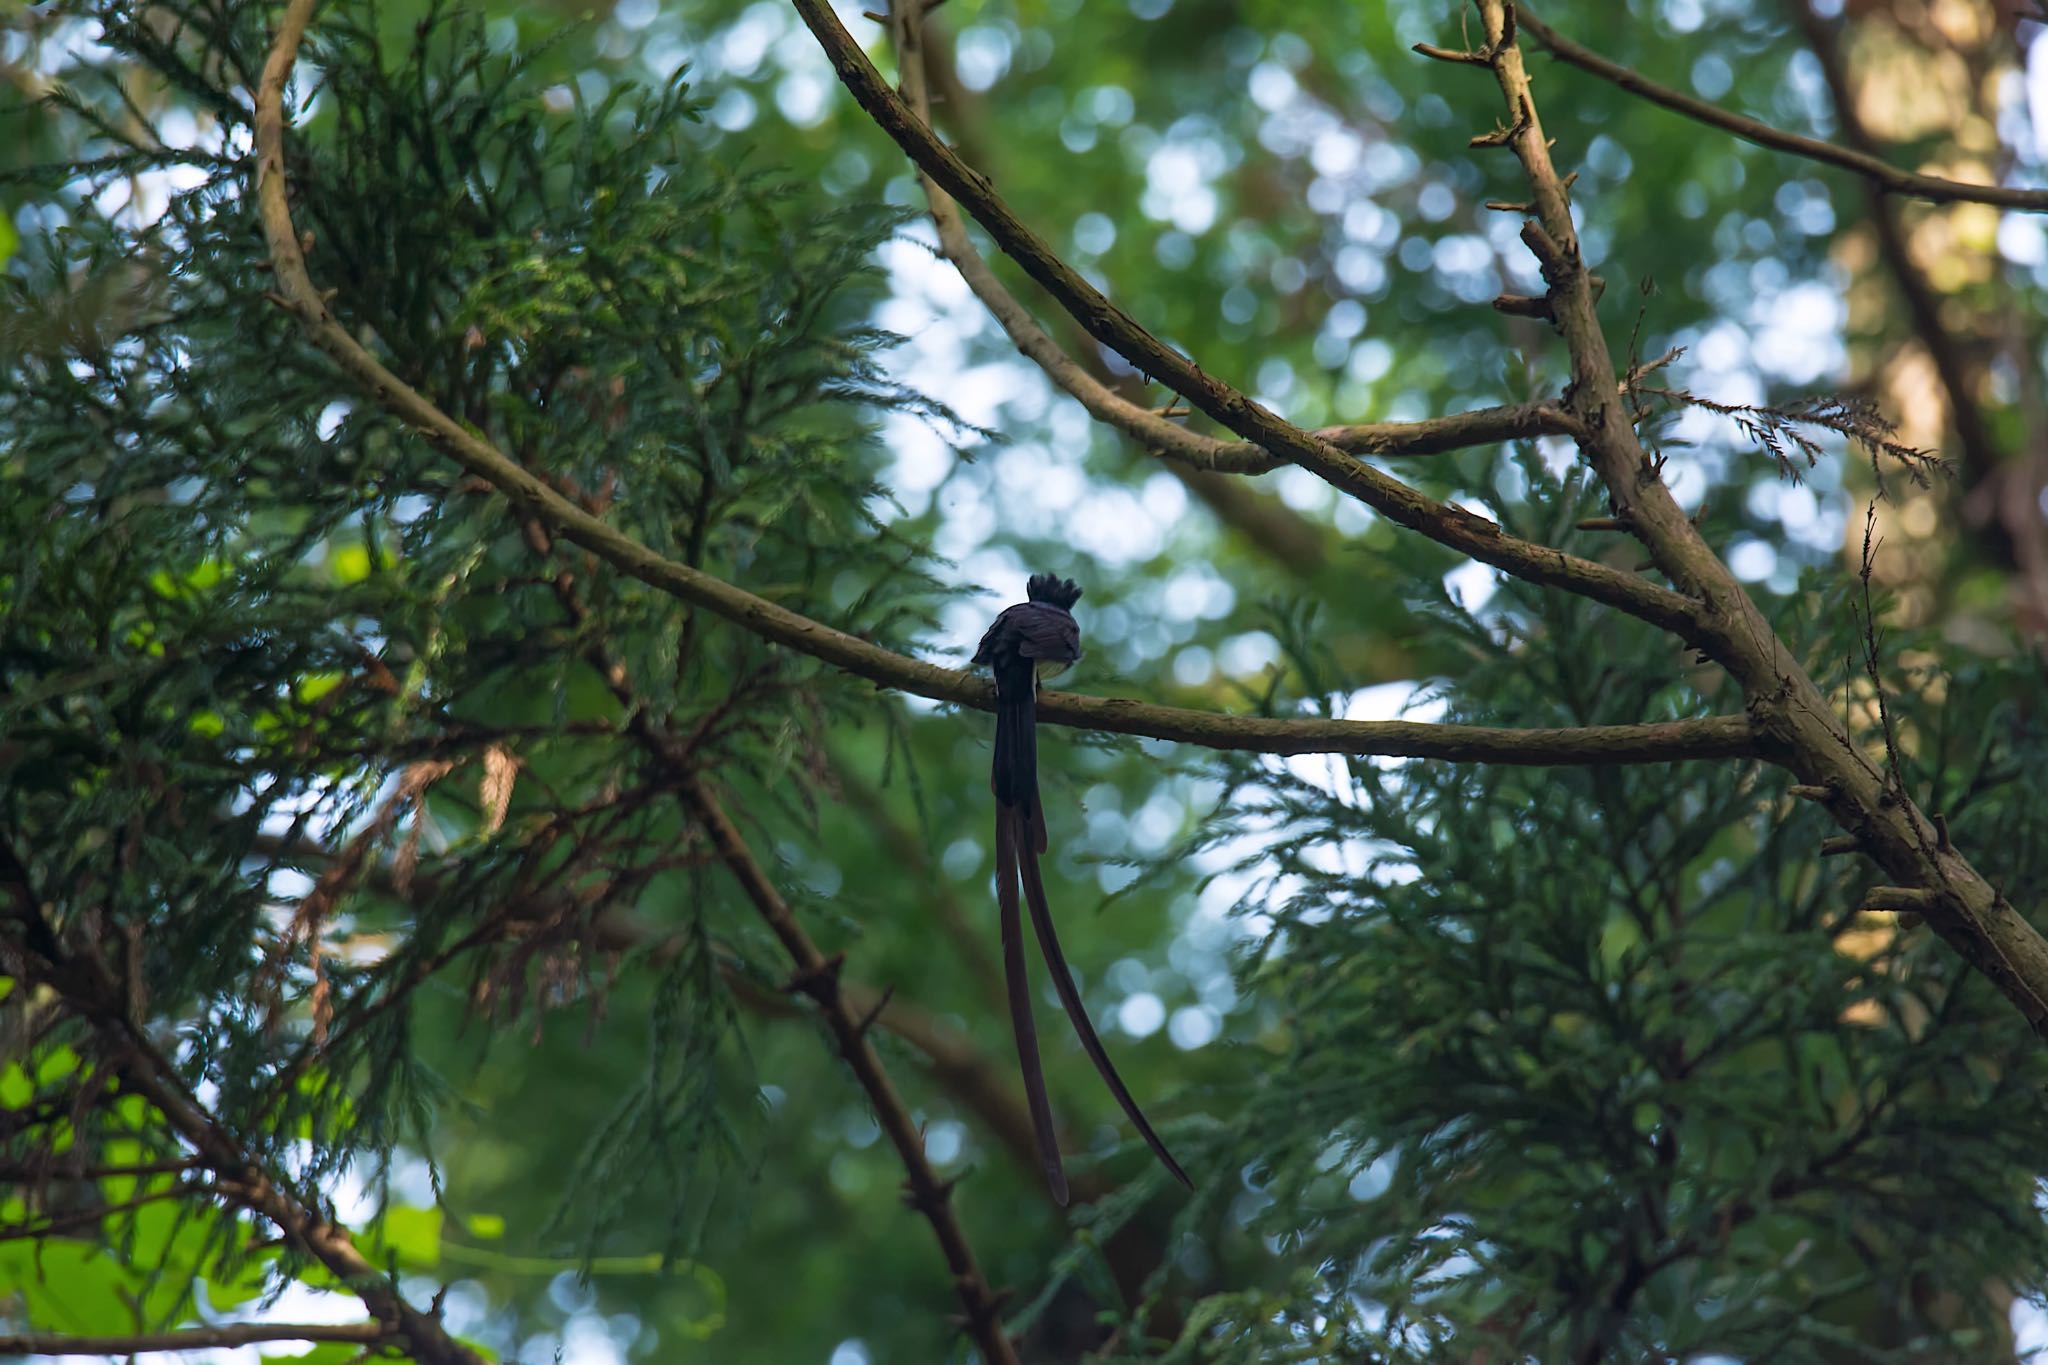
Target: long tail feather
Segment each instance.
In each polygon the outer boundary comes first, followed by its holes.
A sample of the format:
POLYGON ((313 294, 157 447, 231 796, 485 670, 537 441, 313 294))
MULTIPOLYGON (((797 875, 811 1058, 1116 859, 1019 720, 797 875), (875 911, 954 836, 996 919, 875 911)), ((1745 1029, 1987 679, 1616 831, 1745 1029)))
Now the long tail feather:
MULTIPOLYGON (((1025 851, 1018 863, 1036 934, 1064 1008, 1089 1057, 1122 1108, 1161 1163, 1190 1191, 1194 1184, 1149 1124, 1115 1069, 1093 1027, 1063 955, 1046 898, 1035 853, 1025 851)), ((998 871, 1002 872, 1002 852, 999 838, 998 871)))
MULTIPOLYGON (((1059 1206, 1067 1205, 1069 1193, 1041 1067, 1022 936, 1018 897, 1020 850, 1025 841, 1024 815, 1018 807, 998 804, 996 825, 997 891, 1008 1001, 1023 1079, 1041 1161, 1050 1190, 1059 1206)), ((1035 855, 1026 854, 1024 860, 1035 867, 1035 855)))
POLYGON ((990 784, 999 808, 1016 807, 1024 813, 1027 837, 1024 842, 1042 854, 1048 847, 1046 827, 1038 792, 1035 733, 1035 683, 1029 662, 1017 661, 998 673, 995 747, 990 784))

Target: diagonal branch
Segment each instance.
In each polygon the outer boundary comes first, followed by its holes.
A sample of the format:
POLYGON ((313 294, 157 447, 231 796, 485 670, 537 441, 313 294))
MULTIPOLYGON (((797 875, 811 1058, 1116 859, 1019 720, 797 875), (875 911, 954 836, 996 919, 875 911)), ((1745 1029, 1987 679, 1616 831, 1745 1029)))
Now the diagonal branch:
MULTIPOLYGON (((274 300, 300 320, 310 339, 383 406, 466 469, 506 496, 521 519, 534 518, 626 574, 781 645, 887 687, 983 710, 993 710, 993 686, 986 680, 901 655, 783 608, 689 565, 668 559, 575 504, 389 371, 338 322, 310 278, 290 215, 283 169, 283 91, 312 0, 293 0, 259 94, 256 119, 257 194, 279 288, 274 300)), ((1227 716, 1124 700, 1046 692, 1038 702, 1041 720, 1222 749, 1291 754, 1322 752, 1541 765, 1756 756, 1744 719, 1727 717, 1584 729, 1526 731, 1486 727, 1227 716)), ((1492 522, 1422 496, 1234 395, 1234 402, 1254 408, 1298 445, 1306 441, 1352 470, 1348 477, 1368 490, 1396 489, 1393 505, 1425 521, 1445 544, 1469 545, 1476 557, 1538 581, 1568 586, 1685 634, 1694 610, 1685 599, 1614 569, 1503 535, 1492 522)))
POLYGON ((1518 11, 1518 23, 1556 57, 1651 102, 1760 146, 1831 165, 1856 173, 1880 193, 1902 195, 1938 202, 1966 201, 2031 211, 2048 210, 2048 190, 1976 185, 1902 170, 1879 158, 1867 147, 1845 148, 1823 140, 1790 133, 1655 82, 1568 39, 1523 9, 1518 11))
MULTIPOLYGON (((1147 453, 1164 457, 1164 471, 1207 508, 1217 521, 1301 579, 1312 579, 1326 568, 1328 527, 1286 506, 1270 492, 1156 449, 1139 439, 1135 443, 1147 453)), ((1137 375, 1112 375, 1093 345, 1053 347, 1030 314, 982 266, 964 278, 1006 328, 1020 352, 1042 363, 1051 356, 1057 364, 1044 370, 1049 378, 1079 400, 1099 420, 1117 429, 1119 414, 1165 422, 1171 415, 1145 407, 1144 379, 1137 375), (1123 402, 1110 407, 1090 407, 1105 395, 1123 402), (1082 390, 1069 387, 1069 379, 1093 381, 1082 390), (995 292, 984 291, 979 281, 985 281, 995 292), (1011 327, 1012 322, 1021 322, 1023 331, 1011 327)), ((943 42, 923 44, 923 60, 904 68, 905 98, 913 98, 912 79, 940 88, 939 97, 956 114, 956 131, 963 140, 973 137, 978 107, 949 64, 943 42)), ((916 22, 920 41, 927 32, 922 21, 934 5, 926 4, 901 16, 916 22)), ((947 242, 941 222, 941 255, 951 257, 953 243, 947 242)), ((946 210, 956 224, 959 220, 947 198, 946 210)), ((972 251, 962 234, 957 243, 972 251)))
POLYGON ((1017 1357, 1000 1320, 1000 1297, 991 1290, 951 1206, 951 1183, 940 1179, 925 1154, 921 1131, 890 1080, 866 1034, 867 1022, 855 1013, 839 983, 839 958, 827 958, 813 943, 703 779, 694 775, 685 779, 679 792, 742 890, 797 967, 790 986, 811 996, 874 1108, 876 1120, 895 1148, 907 1174, 906 1200, 930 1221, 965 1311, 966 1326, 982 1356, 991 1365, 1016 1365, 1017 1357))
POLYGON ((1932 894, 1926 922, 2017 1006, 2036 1031, 2048 1036, 2048 941, 1952 847, 1949 840, 1859 748, 1832 706, 1672 496, 1636 437, 1595 308, 1596 290, 1582 260, 1566 184, 1555 170, 1516 37, 1516 10, 1511 0, 1479 0, 1488 60, 1511 124, 1498 139, 1514 151, 1532 191, 1523 237, 1541 260, 1554 316, 1569 349, 1573 381, 1571 406, 1589 429, 1581 448, 1606 486, 1616 508, 1666 575, 1700 604, 1696 625, 1704 654, 1727 669, 1745 690, 1750 717, 1801 783, 1825 791, 1824 805, 1856 847, 1886 871, 1895 885, 1932 894))
POLYGON ((437 1313, 412 1307, 392 1280, 362 1255, 345 1227, 327 1218, 311 1203, 281 1185, 252 1159, 241 1139, 193 1096, 190 1088, 128 1012, 127 990, 96 957, 66 954, 45 920, 26 864, 6 841, 0 838, 0 875, 18 911, 33 958, 21 951, 0 951, 0 967, 48 989, 98 1034, 122 1090, 153 1106, 194 1153, 197 1163, 216 1174, 215 1191, 226 1200, 273 1223, 289 1243, 317 1261, 356 1294, 391 1339, 402 1339, 410 1356, 429 1365, 482 1365, 482 1358, 447 1332, 437 1313))
POLYGON ((825 0, 794 0, 797 10, 825 50, 844 86, 924 173, 966 207, 1003 250, 1095 338, 1245 440, 1317 475, 1390 519, 1477 560, 1536 584, 1561 588, 1609 605, 1691 640, 1695 604, 1620 570, 1512 537, 1485 518, 1426 496, 1309 432, 1293 426, 1240 391, 1209 374, 1138 324, 1063 260, 1009 208, 986 178, 965 164, 884 81, 825 0))
MULTIPOLYGON (((943 257, 950 261, 1019 351, 1098 420, 1124 433, 1150 452, 1201 471, 1257 475, 1293 462, 1289 458, 1248 442, 1221 439, 1189 431, 1178 422, 1122 396, 1067 353, 1003 284, 971 241, 955 200, 919 167, 918 180, 927 199, 943 257)), ((1386 456, 1422 456, 1539 435, 1570 435, 1576 427, 1567 414, 1554 405, 1536 403, 1489 409, 1414 422, 1390 422, 1328 427, 1315 434, 1345 452, 1386 456)), ((924 41, 925 4, 920 0, 897 0, 889 9, 901 96, 920 121, 931 124, 924 41)))

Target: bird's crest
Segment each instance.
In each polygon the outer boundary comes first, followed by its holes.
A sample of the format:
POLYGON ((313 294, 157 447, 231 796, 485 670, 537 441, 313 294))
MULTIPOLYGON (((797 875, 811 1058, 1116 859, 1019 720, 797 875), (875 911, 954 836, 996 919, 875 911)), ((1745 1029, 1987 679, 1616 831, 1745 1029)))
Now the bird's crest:
POLYGON ((1062 579, 1050 573, 1032 575, 1027 582, 1027 596, 1030 601, 1047 603, 1069 611, 1083 594, 1082 589, 1069 579, 1062 579))

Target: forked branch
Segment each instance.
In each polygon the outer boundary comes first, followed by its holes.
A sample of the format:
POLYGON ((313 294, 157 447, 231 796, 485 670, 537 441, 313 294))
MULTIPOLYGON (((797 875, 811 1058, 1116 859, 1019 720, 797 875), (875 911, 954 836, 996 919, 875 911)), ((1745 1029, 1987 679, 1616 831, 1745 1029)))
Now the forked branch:
MULTIPOLYGON (((1286 456, 1248 442, 1227 440, 1190 431, 1179 422, 1121 396, 1066 352, 1006 287, 973 244, 954 199, 921 169, 918 179, 927 199, 943 258, 950 261, 1019 351, 1096 419, 1126 435, 1148 451, 1201 471, 1257 475, 1292 463, 1286 456)), ((1544 435, 1569 435, 1576 429, 1568 415, 1556 405, 1535 403, 1492 408, 1419 421, 1344 425, 1321 429, 1314 434, 1344 452, 1388 457, 1436 455, 1474 446, 1544 435)), ((888 10, 902 98, 921 121, 931 123, 925 63, 923 0, 900 0, 888 10)))
POLYGON ((1595 292, 1583 265, 1565 182, 1556 171, 1515 35, 1515 8, 1510 0, 1479 0, 1492 72, 1515 131, 1508 140, 1529 183, 1531 220, 1554 258, 1545 262, 1557 324, 1569 350, 1573 382, 1571 407, 1588 429, 1580 447, 1608 489, 1617 514, 1643 542, 1660 570, 1700 605, 1698 628, 1706 656, 1726 668, 1745 690, 1750 716, 1801 784, 1833 793, 1825 807, 1860 851, 1875 859, 1896 886, 1929 894, 1927 923, 2017 1006, 2037 1032, 2048 1034, 2048 941, 1991 886, 1856 744, 1838 714, 1673 497, 1636 437, 1594 306, 1595 292))
POLYGON ((1693 603, 1626 572, 1510 536, 1489 520, 1422 494, 1308 431, 1294 426, 1158 339, 1109 300, 1020 219, 987 180, 944 144, 880 75, 825 0, 794 0, 797 10, 825 50, 841 80, 865 110, 931 180, 963 205, 1008 255, 1094 338, 1244 440, 1313 473, 1400 525, 1526 581, 1578 593, 1691 639, 1693 603))

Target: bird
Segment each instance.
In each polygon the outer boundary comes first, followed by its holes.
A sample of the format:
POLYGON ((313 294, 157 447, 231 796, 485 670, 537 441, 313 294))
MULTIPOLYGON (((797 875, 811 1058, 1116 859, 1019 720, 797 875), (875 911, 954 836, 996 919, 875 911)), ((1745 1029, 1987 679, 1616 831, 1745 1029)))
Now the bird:
POLYGON ((1038 857, 1048 850, 1048 834, 1038 787, 1035 712, 1038 683, 1065 670, 1081 657, 1080 631, 1071 610, 1083 592, 1072 580, 1040 572, 1027 579, 1026 601, 1003 609, 982 637, 972 662, 990 668, 996 692, 996 730, 990 783, 996 806, 996 886, 1008 1002, 1023 1080, 1045 1178, 1057 1204, 1067 1205, 1069 1191, 1040 1062, 1022 938, 1019 896, 1028 904, 1035 933, 1065 1012, 1097 1071, 1154 1154, 1179 1182, 1192 1191, 1195 1185, 1149 1124, 1113 1065, 1093 1027, 1060 947, 1041 877, 1038 857))

